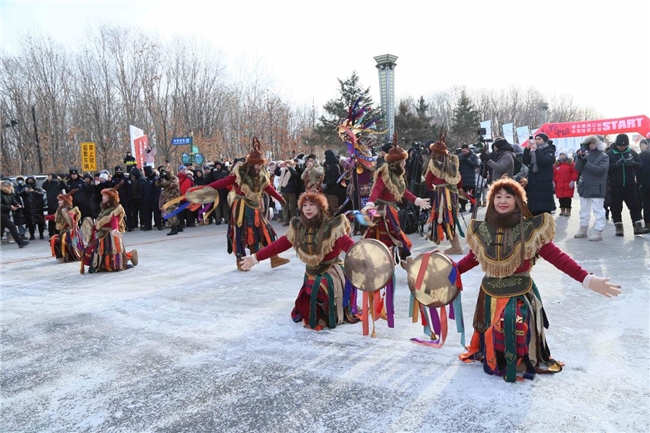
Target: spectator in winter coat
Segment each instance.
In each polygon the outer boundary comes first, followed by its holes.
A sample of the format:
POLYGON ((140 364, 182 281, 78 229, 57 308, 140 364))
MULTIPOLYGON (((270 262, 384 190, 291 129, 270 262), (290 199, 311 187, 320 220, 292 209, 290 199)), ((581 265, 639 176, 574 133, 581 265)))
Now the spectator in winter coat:
POLYGON ((137 228, 142 224, 141 219, 141 213, 145 179, 140 170, 136 167, 131 169, 129 177, 132 184, 132 194, 131 209, 133 228, 137 228))
POLYGON ((3 232, 6 227, 15 241, 21 249, 30 243, 28 241, 22 239, 15 224, 10 217, 10 212, 14 211, 21 206, 14 198, 15 191, 14 190, 13 183, 9 180, 3 180, 0 186, 0 195, 1 213, 0 228, 3 232))
POLYGON ((492 169, 492 182, 502 178, 506 174, 511 178, 513 178, 514 172, 514 164, 515 156, 514 149, 510 143, 504 138, 496 138, 492 146, 496 149, 495 159, 487 159, 486 164, 492 169))
MULTIPOLYGON (((77 207, 81 213, 81 217, 80 221, 87 217, 92 217, 90 203, 93 190, 92 185, 88 184, 80 177, 77 169, 70 169, 69 174, 69 179, 66 186, 66 190, 69 194, 72 190, 76 190, 72 197, 73 197, 73 207, 77 207)), ((58 199, 56 203, 58 204, 58 199)))
POLYGON ((318 163, 316 155, 311 154, 307 156, 304 170, 301 176, 305 187, 305 191, 315 190, 320 192, 322 190, 321 186, 323 182, 324 176, 324 171, 322 166, 318 163))
POLYGON ((609 157, 609 178, 611 193, 611 203, 610 207, 612 216, 616 229, 616 236, 624 236, 624 232, 622 220, 623 201, 627 205, 633 222, 635 235, 640 234, 650 233, 650 228, 644 226, 637 195, 636 177, 641 174, 642 166, 641 159, 637 153, 629 147, 629 137, 625 134, 619 134, 612 148, 607 152, 609 157))
POLYGON ((642 171, 637 178, 639 184, 640 196, 645 227, 650 227, 650 139, 643 139, 640 143, 640 152, 639 156, 642 164, 642 171))
POLYGON ((102 196, 101 192, 103 189, 110 188, 111 186, 108 173, 104 171, 105 172, 100 173, 98 179, 94 181, 93 191, 92 195, 91 204, 92 216, 95 220, 99 214, 101 210, 101 204, 102 196))
POLYGON ((555 210, 554 190, 553 183, 555 156, 556 149, 554 145, 548 143, 548 135, 541 133, 534 136, 536 140, 524 150, 523 159, 523 164, 527 165, 529 169, 528 178, 526 189, 528 200, 528 206, 533 216, 546 212, 550 213, 555 210))
POLYGON ((36 185, 36 179, 32 176, 27 177, 25 187, 20 195, 24 205, 24 209, 23 213, 25 218, 25 222, 30 233, 29 241, 35 239, 35 229, 38 227, 40 239, 44 239, 45 224, 44 220, 45 200, 45 190, 44 190, 36 185))
MULTIPOLYGON (((461 176, 462 189, 472 197, 475 197, 476 177, 476 171, 480 164, 478 157, 470 150, 469 145, 465 144, 461 146, 461 152, 458 156, 459 160, 459 169, 461 176)), ((467 200, 459 199, 461 212, 465 212, 466 208, 467 200)), ((473 205, 470 212, 473 212, 473 205)))
POLYGON ((558 158, 555 164, 554 173, 555 194, 559 201, 561 211, 560 216, 571 217, 571 206, 575 188, 575 184, 578 179, 578 173, 575 169, 575 165, 567 150, 564 149, 559 152, 558 158))
POLYGON ((145 166, 149 166, 153 168, 155 165, 155 157, 156 153, 157 153, 155 149, 148 147, 145 150, 145 166))
POLYGON ((123 158, 123 162, 126 168, 127 172, 131 173, 130 172, 132 168, 137 166, 137 162, 135 158, 136 157, 133 157, 130 151, 127 151, 124 160, 123 158))
POLYGON ((604 204, 607 188, 607 181, 609 165, 609 157, 604 151, 606 146, 597 136, 593 135, 586 138, 576 156, 575 170, 580 174, 577 191, 580 196, 580 228, 573 238, 586 238, 592 211, 595 217, 594 232, 589 238, 590 241, 602 241, 602 233, 606 224, 606 218, 604 204))
MULTIPOLYGON (((225 188, 219 190, 219 202, 214 212, 214 216, 218 226, 223 222, 227 223, 230 217, 230 207, 227 200, 229 189, 225 188)), ((229 173, 225 168, 223 163, 220 161, 215 161, 213 169, 208 176, 208 184, 209 184, 227 177, 229 173)))
MULTIPOLYGON (((144 231, 152 230, 152 220, 154 217, 154 211, 158 206, 158 198, 156 192, 156 182, 157 178, 152 167, 145 164, 144 171, 144 176, 141 184, 141 210, 140 210, 142 229, 144 231)), ((162 230, 162 225, 159 216, 155 223, 159 230, 162 230)))
POLYGON ((131 211, 132 206, 131 206, 133 194, 132 182, 129 177, 125 175, 122 167, 116 165, 111 181, 111 187, 116 189, 119 194, 119 201, 125 213, 126 221, 126 231, 131 232, 135 226, 134 225, 133 217, 131 211))
MULTIPOLYGON (((48 215, 53 215, 56 211, 58 207, 58 201, 57 196, 63 192, 65 188, 65 184, 57 174, 51 172, 41 186, 46 191, 47 211, 48 215)), ((48 233, 50 238, 56 234, 56 224, 54 220, 48 220, 48 233)))
POLYGON ((297 183, 299 176, 295 169, 295 164, 291 159, 280 163, 277 168, 276 166, 275 175, 279 178, 280 188, 280 192, 285 201, 283 208, 283 226, 289 226, 291 219, 296 216, 297 196, 297 183))
POLYGON ((322 186, 323 191, 328 201, 330 212, 335 213, 345 199, 345 188, 341 185, 339 180, 342 173, 338 157, 334 153, 332 150, 325 150, 325 171, 324 180, 322 186))

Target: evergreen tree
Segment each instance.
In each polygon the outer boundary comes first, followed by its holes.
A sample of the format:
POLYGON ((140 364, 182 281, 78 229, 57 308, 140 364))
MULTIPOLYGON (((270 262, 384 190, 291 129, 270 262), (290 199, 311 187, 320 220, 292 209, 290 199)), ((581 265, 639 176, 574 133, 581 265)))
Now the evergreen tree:
POLYGON ((452 149, 458 147, 463 144, 470 144, 476 141, 476 132, 480 125, 479 116, 479 112, 475 107, 471 100, 466 93, 463 89, 453 113, 452 126, 448 140, 448 144, 452 149))
POLYGON ((412 99, 401 100, 395 118, 395 129, 402 144, 410 146, 414 142, 422 142, 431 138, 431 118, 426 114, 428 107, 422 96, 415 107, 412 99))
MULTIPOLYGON (((349 107, 353 105, 358 98, 361 98, 360 106, 367 106, 372 107, 374 103, 370 95, 370 87, 364 89, 359 82, 359 77, 356 71, 353 71, 351 76, 345 80, 338 79, 340 96, 338 98, 329 100, 323 107, 325 114, 320 117, 316 130, 318 144, 324 145, 331 147, 334 145, 344 145, 337 137, 337 127, 340 121, 348 116, 349 107)), ((373 110, 373 117, 381 115, 379 110, 373 110)))

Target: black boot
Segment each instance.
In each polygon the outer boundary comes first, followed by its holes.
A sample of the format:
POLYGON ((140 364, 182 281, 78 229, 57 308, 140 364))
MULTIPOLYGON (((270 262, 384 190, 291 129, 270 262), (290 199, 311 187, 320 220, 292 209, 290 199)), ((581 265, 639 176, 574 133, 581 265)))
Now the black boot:
POLYGON ((177 226, 173 226, 170 231, 167 235, 167 236, 174 235, 178 234, 178 231, 177 226))

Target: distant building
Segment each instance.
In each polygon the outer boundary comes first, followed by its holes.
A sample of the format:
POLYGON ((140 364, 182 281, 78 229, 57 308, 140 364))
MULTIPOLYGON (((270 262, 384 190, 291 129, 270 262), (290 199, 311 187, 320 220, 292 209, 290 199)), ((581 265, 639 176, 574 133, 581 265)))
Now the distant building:
POLYGON ((389 54, 374 56, 379 75, 380 93, 380 102, 385 118, 386 126, 388 130, 388 135, 389 139, 392 137, 395 130, 394 122, 395 116, 395 107, 394 84, 395 80, 394 75, 394 71, 396 64, 397 56, 389 54))

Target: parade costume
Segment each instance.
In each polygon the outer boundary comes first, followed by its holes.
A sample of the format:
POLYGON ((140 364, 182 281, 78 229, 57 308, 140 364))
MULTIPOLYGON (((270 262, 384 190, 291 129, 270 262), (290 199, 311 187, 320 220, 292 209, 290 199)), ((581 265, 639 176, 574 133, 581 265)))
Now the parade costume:
POLYGON ((305 202, 311 202, 319 208, 318 216, 311 217, 325 222, 310 224, 305 216, 293 218, 286 234, 253 255, 256 261, 261 261, 285 251, 292 247, 296 250, 297 257, 306 264, 304 281, 296 300, 291 315, 294 322, 298 323, 302 321, 312 329, 334 328, 343 322, 355 323, 359 320, 353 315, 356 311, 356 290, 346 283, 341 260, 339 256, 342 251, 347 252, 355 242, 349 235, 351 225, 343 214, 327 220, 328 205, 326 197, 314 190, 302 194, 299 200, 300 210, 305 202))
POLYGON ((138 262, 137 249, 126 253, 122 234, 126 231, 125 210, 120 204, 119 194, 116 188, 108 188, 101 191, 102 197, 102 209, 96 220, 93 228, 92 239, 86 247, 80 273, 84 274, 84 266, 89 266, 89 273, 121 271, 130 267, 127 262, 130 261, 134 267, 138 262))
POLYGON ((430 229, 426 239, 432 240, 438 246, 446 237, 451 243, 453 247, 444 251, 445 254, 463 254, 457 234, 457 229, 461 236, 465 236, 458 223, 459 193, 461 189, 460 180, 459 161, 458 157, 447 150, 446 139, 446 132, 442 131, 439 140, 430 146, 432 156, 427 167, 425 179, 426 186, 431 192, 431 211, 429 219, 430 229))
POLYGON ((45 220, 54 220, 57 233, 51 237, 50 242, 52 256, 61 262, 69 262, 81 260, 84 249, 84 242, 79 229, 79 221, 81 217, 81 213, 76 206, 72 207, 74 190, 67 194, 58 194, 57 199, 62 201, 63 205, 59 206, 54 214, 46 216, 45 220))
MULTIPOLYGON (((281 203, 285 202, 283 198, 270 183, 270 174, 264 166, 257 173, 254 168, 255 165, 264 165, 266 161, 261 152, 259 140, 255 137, 253 141, 253 149, 247 157, 246 162, 235 166, 232 174, 225 178, 211 183, 207 186, 217 190, 232 186, 235 196, 232 202, 228 230, 228 253, 236 255, 238 269, 242 270, 239 263, 241 258, 246 256, 246 247, 252 254, 275 241, 277 237, 275 231, 264 214, 262 203, 263 192, 266 192, 281 203)), ((271 257, 272 268, 289 262, 289 260, 278 256, 271 257)))
POLYGON ((530 274, 537 258, 543 258, 584 286, 607 296, 597 285, 608 284, 606 280, 592 276, 552 242, 555 232, 555 224, 551 215, 546 213, 533 217, 526 205, 526 194, 522 187, 512 179, 500 179, 493 184, 488 195, 488 208, 485 221, 472 221, 467 238, 471 251, 457 263, 461 274, 480 264, 485 274, 481 284, 473 323, 474 331, 468 352, 458 357, 465 362, 480 361, 486 373, 503 376, 506 381, 522 380, 516 373, 521 372, 524 378, 532 379, 536 373, 555 373, 562 370, 562 364, 551 358, 544 331, 549 326, 543 306, 540 293, 530 274), (515 197, 516 206, 512 212, 499 214, 495 208, 495 196, 502 190, 515 197))

